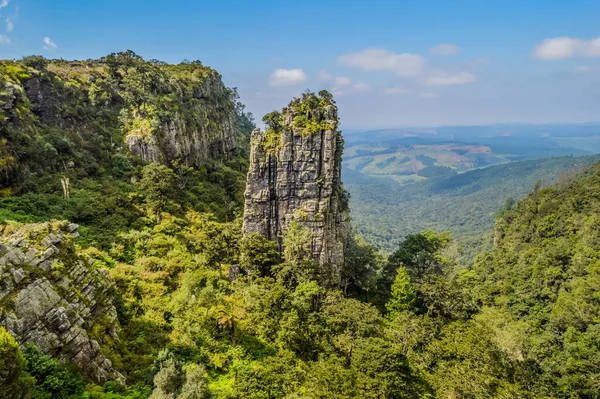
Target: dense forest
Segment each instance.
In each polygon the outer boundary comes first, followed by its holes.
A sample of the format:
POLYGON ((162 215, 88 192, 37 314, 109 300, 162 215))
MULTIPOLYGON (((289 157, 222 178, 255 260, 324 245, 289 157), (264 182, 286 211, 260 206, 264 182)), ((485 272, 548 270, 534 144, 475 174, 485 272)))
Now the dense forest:
MULTIPOLYGON (((75 252, 93 259, 92 268, 106 271, 121 330, 116 340, 100 322, 89 332, 127 382, 98 383, 71 365, 31 344, 22 345, 0 326, 0 394, 4 398, 186 399, 202 398, 600 398, 599 260, 600 165, 594 164, 576 176, 566 176, 555 185, 534 185, 541 176, 531 172, 519 190, 532 190, 528 196, 498 212, 492 247, 464 267, 460 250, 450 234, 434 225, 404 237, 389 256, 357 234, 348 241, 339 283, 323 278, 323 269, 311 258, 309 237, 300 225, 292 225, 283 236, 284 252, 280 255, 275 243, 253 233, 242 237, 241 222, 252 118, 238 101, 235 90, 218 88, 214 104, 200 88, 215 72, 198 62, 168 65, 126 52, 84 62, 51 61, 36 57, 0 64, 0 166, 4 175, 0 212, 3 237, 32 224, 60 219, 80 224, 80 235, 72 243, 75 252), (217 145, 203 160, 165 153, 158 163, 146 153, 135 154, 124 145, 129 136, 159 137, 176 114, 198 130, 218 138, 230 111, 236 143, 234 150, 217 145), (50 92, 35 105, 26 94, 32 82, 47 82, 50 92), (222 115, 197 115, 199 109, 217 109, 222 115), (232 265, 248 271, 230 279, 232 265)), ((486 204, 489 197, 511 195, 517 177, 502 181, 502 168, 493 182, 468 174, 453 177, 466 180, 450 189, 476 192, 474 185, 499 185, 492 194, 471 199, 486 204)), ((562 163, 584 165, 594 161, 559 158, 530 167, 536 171, 562 163)), ((449 189, 433 178, 419 198, 449 189)), ((11 310, 11 301, 0 301, 0 317, 11 310)), ((389 190, 402 191, 381 185, 382 204, 389 190)), ((498 211, 495 201, 481 214, 498 211)), ((470 219, 478 215, 465 207, 470 219)))
POLYGON ((466 172, 459 174, 452 172, 434 176, 425 181, 401 186, 389 179, 371 178, 344 168, 344 185, 351 195, 352 215, 355 228, 366 240, 389 253, 394 250, 396 245, 408 235, 426 230, 449 231, 455 240, 462 248, 462 263, 467 264, 473 261, 474 257, 492 242, 492 229, 499 212, 511 207, 537 185, 547 186, 557 181, 569 180, 579 171, 600 159, 599 155, 577 157, 570 156, 514 162, 466 172))

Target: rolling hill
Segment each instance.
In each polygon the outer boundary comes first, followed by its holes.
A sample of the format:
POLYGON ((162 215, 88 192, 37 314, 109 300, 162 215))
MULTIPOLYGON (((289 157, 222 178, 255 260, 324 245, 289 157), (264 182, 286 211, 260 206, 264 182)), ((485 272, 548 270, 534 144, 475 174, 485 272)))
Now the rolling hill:
POLYGON ((375 179, 347 168, 344 172, 345 187, 351 195, 351 214, 355 228, 368 241, 387 251, 392 251, 395 247, 406 235, 430 229, 438 231, 450 231, 460 244, 464 244, 465 261, 470 260, 478 252, 489 243, 496 213, 510 198, 517 200, 525 196, 540 181, 546 184, 561 179, 568 179, 573 172, 600 160, 600 155, 579 157, 568 156, 508 163, 449 176, 435 178, 402 186, 390 178, 375 179))

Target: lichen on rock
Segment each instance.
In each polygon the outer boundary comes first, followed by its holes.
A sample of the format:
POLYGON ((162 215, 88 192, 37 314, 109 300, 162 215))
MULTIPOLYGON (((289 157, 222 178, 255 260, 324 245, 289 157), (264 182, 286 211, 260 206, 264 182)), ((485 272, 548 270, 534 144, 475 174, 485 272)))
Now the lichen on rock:
POLYGON ((112 286, 107 277, 106 271, 95 269, 94 260, 85 257, 78 253, 71 239, 78 235, 78 225, 57 222, 38 224, 11 224, 0 227, 3 234, 0 238, 0 325, 7 329, 22 345, 33 343, 43 352, 57 357, 63 361, 75 364, 85 374, 93 380, 100 383, 110 380, 125 382, 124 378, 113 366, 110 360, 103 354, 99 344, 89 334, 98 324, 102 324, 102 331, 116 341, 119 337, 120 328, 117 319, 117 312, 111 301, 112 286))
POLYGON ((277 241, 280 250, 283 254, 283 234, 294 220, 311 231, 312 239, 313 258, 321 264, 332 266, 334 278, 338 277, 343 258, 345 244, 349 230, 348 198, 341 181, 341 157, 343 149, 343 140, 338 127, 337 107, 330 93, 321 90, 318 95, 308 92, 290 102, 281 112, 274 111, 263 118, 266 126, 265 132, 255 129, 251 139, 251 157, 245 194, 245 204, 243 234, 258 233, 271 240, 277 241))

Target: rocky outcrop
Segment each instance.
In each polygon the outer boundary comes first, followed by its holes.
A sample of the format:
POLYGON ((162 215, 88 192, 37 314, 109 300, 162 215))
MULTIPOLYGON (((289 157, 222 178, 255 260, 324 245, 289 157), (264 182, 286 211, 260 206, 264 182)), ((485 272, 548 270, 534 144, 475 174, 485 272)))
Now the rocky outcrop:
POLYGON ((301 99, 296 99, 279 113, 275 112, 265 116, 266 132, 255 130, 252 135, 251 157, 245 194, 245 206, 243 226, 244 234, 258 233, 271 240, 277 241, 280 251, 283 251, 283 234, 294 220, 309 229, 312 235, 312 252, 315 260, 322 264, 333 265, 334 274, 339 272, 339 267, 343 261, 344 248, 349 228, 349 216, 347 198, 341 182, 341 157, 343 149, 343 140, 338 128, 337 108, 328 92, 320 92, 319 96, 307 92, 301 99))
POLYGON ((110 380, 124 382, 124 378, 113 366, 111 362, 102 352, 99 343, 90 336, 91 332, 110 335, 112 340, 117 340, 120 329, 117 319, 117 312, 111 301, 111 286, 105 270, 98 270, 93 266, 94 260, 79 255, 71 241, 79 233, 75 224, 45 223, 30 225, 5 225, 0 227, 4 231, 0 241, 0 325, 6 328, 22 345, 33 343, 43 352, 57 357, 63 361, 75 364, 90 378, 100 383, 110 380))
POLYGON ((113 158, 121 159, 134 155, 146 162, 198 166, 206 161, 230 159, 237 153, 239 140, 244 147, 251 130, 241 125, 235 91, 226 87, 216 71, 197 62, 170 65, 155 61, 146 61, 131 52, 110 55, 97 60, 78 61, 48 60, 35 56, 18 61, 0 62, 0 132, 7 143, 0 142, 0 152, 4 161, 0 175, 0 187, 8 187, 22 181, 31 173, 63 172, 65 162, 73 162, 75 168, 87 174, 97 174, 99 169, 107 170, 114 167, 113 158), (12 164, 5 164, 8 157, 12 164))
POLYGON ((223 95, 228 92, 217 73, 203 80, 199 88, 192 93, 193 104, 191 111, 195 117, 195 121, 191 122, 177 112, 166 120, 160 121, 159 127, 150 134, 141 134, 135 131, 128 132, 126 139, 127 146, 132 153, 139 156, 146 162, 157 162, 166 163, 178 158, 189 165, 198 165, 209 159, 215 159, 229 156, 236 148, 234 112, 229 98, 223 95))

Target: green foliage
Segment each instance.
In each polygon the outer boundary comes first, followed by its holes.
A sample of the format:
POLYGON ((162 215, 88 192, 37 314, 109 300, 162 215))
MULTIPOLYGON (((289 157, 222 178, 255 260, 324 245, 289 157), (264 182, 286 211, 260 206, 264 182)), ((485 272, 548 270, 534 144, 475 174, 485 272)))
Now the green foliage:
POLYGON ((32 399, 75 399, 82 396, 84 389, 84 385, 80 375, 77 372, 62 364, 57 360, 41 353, 41 352, 36 346, 28 346, 24 352, 27 362, 27 371, 36 379, 36 384, 32 392, 32 399))
POLYGON ((516 162, 469 171, 453 176, 442 176, 402 185, 390 179, 379 176, 368 177, 351 169, 348 155, 357 150, 351 147, 345 149, 343 175, 344 187, 351 195, 352 220, 356 230, 367 241, 390 253, 394 251, 398 243, 410 234, 415 234, 426 230, 449 231, 461 249, 460 263, 466 266, 473 261, 476 255, 483 250, 491 247, 492 239, 490 232, 494 226, 496 214, 506 203, 509 198, 520 200, 532 189, 538 180, 544 181, 546 185, 556 180, 568 179, 572 173, 598 161, 599 156, 572 157, 567 156, 516 162))
POLYGON ((160 224, 161 214, 167 202, 173 195, 176 176, 172 169, 162 164, 152 163, 142 168, 142 177, 138 184, 138 189, 143 193, 146 204, 150 211, 155 214, 157 223, 160 224))
POLYGON ((396 318, 400 312, 407 311, 413 311, 416 307, 416 298, 417 300, 416 292, 410 281, 410 278, 405 268, 401 266, 398 270, 397 274, 391 289, 390 299, 386 304, 386 308, 388 312, 388 317, 392 319, 396 318))
POLYGON ((310 230, 306 227, 300 224, 297 220, 293 220, 285 233, 283 241, 285 259, 289 262, 301 263, 309 261, 312 259, 312 236, 310 230))
POLYGON ((32 387, 35 381, 27 372, 27 362, 20 349, 18 344, 15 340, 4 328, 0 327, 0 389, 3 398, 10 399, 15 399, 28 398, 32 387))
POLYGON ((422 233, 408 235, 404 241, 400 244, 398 249, 390 256, 389 261, 391 265, 402 265, 410 277, 416 281, 422 281, 432 275, 441 274, 449 260, 443 256, 442 250, 447 248, 450 243, 450 237, 449 233, 437 233, 429 230, 422 233))
MULTIPOLYGON (((223 105, 210 109, 211 115, 201 115, 195 106, 205 100, 203 83, 217 73, 197 62, 168 65, 128 52, 108 55, 102 62, 70 63, 30 57, 18 63, 0 63, 1 102, 14 104, 0 110, 0 173, 5 189, 0 200, 0 222, 66 219, 82 224, 80 245, 101 247, 86 249, 106 269, 115 286, 106 293, 113 297, 122 331, 119 342, 103 338, 101 323, 88 331, 127 379, 127 388, 111 381, 101 387, 90 382, 78 372, 30 345, 23 356, 13 338, 0 328, 0 394, 10 397, 111 399, 362 398, 598 398, 600 293, 600 165, 575 180, 566 177, 556 188, 540 186, 516 206, 509 200, 497 215, 494 248, 480 255, 473 267, 459 267, 461 253, 448 234, 419 228, 416 222, 407 227, 396 219, 398 200, 413 203, 422 215, 437 208, 423 200, 432 195, 453 202, 457 215, 436 211, 438 218, 462 219, 466 233, 475 235, 489 224, 507 196, 522 196, 505 185, 526 176, 525 183, 581 162, 571 158, 516 165, 517 173, 510 175, 505 167, 454 175, 431 165, 422 173, 433 173, 426 185, 377 190, 363 185, 353 208, 364 213, 364 189, 377 199, 369 207, 384 214, 386 221, 365 235, 372 240, 403 239, 388 258, 357 235, 348 241, 339 281, 332 282, 332 271, 314 261, 311 230, 297 221, 288 225, 282 247, 256 234, 241 236, 241 213, 247 161, 247 147, 231 160, 212 160, 192 167, 183 159, 174 159, 169 165, 145 164, 120 149, 126 134, 155 135, 162 123, 179 118, 199 132, 222 118, 235 117, 239 138, 247 138, 253 124, 234 90, 213 93, 223 105), (24 82, 37 78, 56 102, 45 109, 22 93, 24 82), (71 180, 71 198, 63 198, 59 181, 63 175, 71 180), (228 274, 236 264, 246 271, 234 278, 228 274)), ((324 90, 317 95, 308 92, 291 102, 286 110, 265 115, 267 151, 278 149, 284 129, 294 128, 307 135, 338 128, 324 116, 336 109, 332 95, 324 90), (289 115, 293 126, 282 126, 289 115)), ((347 202, 344 192, 335 192, 336 199, 347 202)), ((53 272, 65 273, 58 262, 53 272)), ((420 162, 431 164, 432 160, 421 156, 420 162)))
POLYGON ((555 392, 556 397, 595 397, 599 387, 594 381, 597 369, 585 365, 598 353, 594 343, 600 312, 597 294, 600 284, 598 261, 598 212, 600 205, 595 192, 600 186, 600 170, 597 163, 578 178, 567 180, 557 186, 537 189, 497 221, 494 248, 478 257, 474 267, 480 281, 475 292, 477 300, 485 305, 498 307, 520 322, 524 331, 518 341, 525 358, 536 363, 540 369, 544 392, 555 392))
POLYGON ((278 263, 280 256, 279 252, 277 248, 277 244, 273 241, 268 240, 258 233, 251 233, 244 236, 240 242, 240 250, 243 255, 240 265, 252 275, 265 276, 271 275, 271 269, 278 263))
POLYGON ((263 137, 262 145, 265 151, 272 154, 282 146, 281 135, 284 130, 300 130, 300 134, 304 136, 311 135, 326 131, 336 131, 337 127, 337 119, 325 119, 327 111, 331 107, 337 111, 333 97, 329 92, 322 90, 318 94, 308 91, 303 93, 301 97, 293 99, 281 112, 277 111, 273 111, 265 115, 262 120, 265 125, 265 131, 263 137), (292 118, 290 127, 286 117, 289 114, 292 118))
POLYGON ((344 262, 341 272, 341 285, 345 294, 365 299, 376 294, 378 275, 385 261, 383 256, 375 246, 369 244, 360 236, 354 236, 350 234, 345 251, 344 262))

